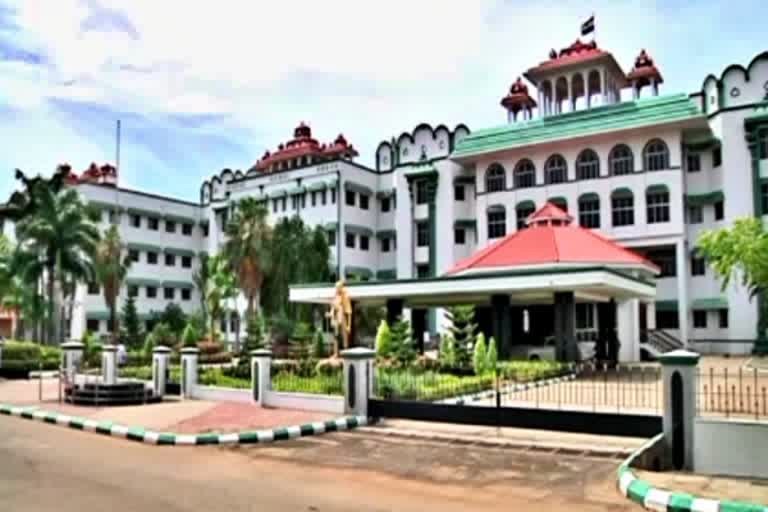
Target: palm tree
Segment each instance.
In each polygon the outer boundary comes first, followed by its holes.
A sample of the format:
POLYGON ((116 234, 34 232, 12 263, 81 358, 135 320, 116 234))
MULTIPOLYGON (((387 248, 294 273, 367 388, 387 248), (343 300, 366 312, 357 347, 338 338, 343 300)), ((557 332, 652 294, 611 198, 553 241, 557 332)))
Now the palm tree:
POLYGON ((193 281, 200 294, 200 303, 203 320, 203 324, 207 326, 208 314, 207 299, 209 276, 209 267, 208 263, 209 257, 204 254, 201 257, 201 264, 198 270, 193 275, 193 281))
POLYGON ((36 184, 31 192, 35 205, 34 211, 29 215, 21 219, 17 225, 17 235, 24 249, 39 256, 45 267, 47 282, 48 319, 48 341, 53 342, 56 327, 54 315, 55 285, 60 276, 59 272, 68 272, 78 275, 92 274, 91 256, 95 253, 96 245, 99 239, 99 232, 78 192, 73 189, 63 189, 58 192, 48 184, 41 181, 36 184))
POLYGON ((124 280, 131 265, 130 256, 122 256, 123 248, 117 226, 112 225, 98 244, 95 253, 96 275, 99 283, 102 287, 105 302, 109 310, 112 343, 116 345, 118 336, 117 313, 117 300, 124 280))
POLYGON ((215 338, 216 322, 223 312, 226 301, 232 298, 236 295, 236 290, 235 277, 228 265, 227 260, 221 255, 217 255, 207 260, 209 277, 206 292, 206 300, 210 325, 210 338, 212 342, 215 338))
MULTIPOLYGON (((24 320, 29 322, 33 329, 33 336, 35 340, 42 341, 43 325, 46 318, 46 312, 42 295, 43 282, 45 271, 45 265, 38 252, 17 245, 10 258, 9 266, 12 277, 8 295, 5 300, 5 304, 19 312, 24 320)), ((23 330, 22 322, 18 322, 16 338, 22 338, 23 330)))
POLYGON ((224 252, 231 268, 236 271, 239 281, 239 287, 246 296, 248 304, 247 310, 249 319, 258 308, 260 290, 264 280, 265 270, 269 268, 269 262, 271 230, 267 223, 267 209, 251 196, 239 201, 234 217, 226 228, 228 239, 224 248, 224 252))

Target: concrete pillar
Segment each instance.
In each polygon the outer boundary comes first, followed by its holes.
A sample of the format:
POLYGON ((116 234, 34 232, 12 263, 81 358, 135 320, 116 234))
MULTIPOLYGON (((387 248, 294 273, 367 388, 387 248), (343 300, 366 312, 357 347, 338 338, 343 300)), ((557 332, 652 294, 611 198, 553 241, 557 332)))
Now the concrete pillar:
POLYGON ((573 76, 569 76, 567 80, 567 89, 568 99, 569 111, 575 111, 575 99, 573 95, 573 83, 572 85, 573 76))
POLYGON ((153 348, 153 354, 152 377, 155 396, 161 397, 165 394, 171 349, 165 346, 160 345, 153 348))
POLYGON ((639 315, 639 299, 631 299, 622 301, 618 305, 617 315, 619 347, 618 358, 619 362, 634 362, 639 361, 640 357, 639 352, 640 328, 639 315))
POLYGON ((496 340, 500 358, 507 358, 509 354, 511 345, 511 333, 512 329, 511 320, 512 320, 510 311, 511 301, 509 295, 493 295, 491 298, 492 324, 492 329, 493 335, 496 340))
POLYGON ((358 347, 340 352, 343 359, 343 370, 345 405, 345 414, 368 417, 368 401, 372 393, 375 374, 374 362, 375 358, 375 351, 366 348, 358 347))
POLYGON ((556 292, 554 295, 554 307, 556 358, 559 361, 571 362, 578 360, 578 352, 576 340, 575 317, 575 301, 574 292, 556 292))
POLYGON ((104 384, 112 385, 117 383, 117 346, 109 344, 102 347, 102 359, 101 364, 102 368, 102 380, 104 384))
POLYGON ((680 470, 692 470, 694 466, 694 455, 693 451, 694 441, 694 425, 696 410, 696 399, 698 375, 698 366, 699 354, 683 350, 677 350, 662 355, 658 358, 662 368, 663 394, 663 422, 664 440, 668 454, 670 454, 673 468, 680 470))
POLYGON ((196 347, 185 347, 181 349, 181 364, 182 368, 181 383, 181 396, 186 399, 190 399, 194 397, 194 390, 197 385, 198 379, 198 371, 199 349, 196 347))
POLYGON ((608 103, 607 86, 607 73, 604 68, 600 73, 601 87, 600 92, 601 90, 601 105, 604 105, 608 103))
POLYGON ((646 325, 648 330, 656 330, 656 316, 655 301, 650 301, 647 303, 646 312, 647 317, 646 320, 646 325))
POLYGON ((689 273, 688 272, 688 252, 684 241, 681 240, 676 243, 676 276, 678 304, 678 317, 680 339, 684 347, 688 349, 689 318, 688 295, 687 285, 689 273))
POLYGON ((62 355, 62 364, 64 371, 66 382, 70 384, 74 384, 76 374, 82 362, 84 347, 83 343, 76 341, 70 341, 61 345, 62 355))
POLYGON ((260 406, 265 405, 266 395, 271 388, 271 367, 272 351, 265 349, 258 349, 251 351, 251 377, 253 397, 254 403, 260 406))

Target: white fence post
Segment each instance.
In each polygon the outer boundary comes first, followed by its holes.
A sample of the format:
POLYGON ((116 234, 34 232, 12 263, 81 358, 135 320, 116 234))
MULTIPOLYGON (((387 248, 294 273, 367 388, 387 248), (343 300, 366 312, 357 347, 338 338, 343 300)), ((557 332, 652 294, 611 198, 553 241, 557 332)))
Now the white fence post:
POLYGON ((271 387, 271 367, 272 351, 265 349, 258 349, 251 351, 251 370, 252 392, 253 401, 260 406, 265 405, 266 395, 271 387))
POLYGON ((374 363, 376 352, 366 348, 358 347, 342 351, 340 355, 343 359, 343 371, 345 406, 345 414, 368 417, 368 400, 372 391, 372 384, 375 370, 374 363))
POLYGON ((154 391, 155 396, 159 397, 163 397, 166 390, 167 376, 167 372, 171 349, 165 346, 160 345, 155 347, 153 350, 153 370, 152 374, 154 391))
POLYGON ((77 341, 70 341, 61 345, 62 353, 62 364, 64 368, 66 382, 70 384, 75 384, 75 377, 82 361, 84 349, 84 344, 77 341))
POLYGON ((673 469, 693 469, 694 424, 696 413, 699 354, 683 350, 676 350, 662 355, 658 358, 662 366, 663 392, 663 422, 664 440, 667 452, 671 457, 673 469))
POLYGON ((117 346, 109 344, 102 347, 102 379, 103 383, 109 385, 116 384, 117 380, 117 346))
POLYGON ((198 379, 198 369, 199 349, 195 347, 186 347, 181 349, 181 363, 182 367, 181 388, 181 394, 184 399, 190 399, 194 397, 194 390, 197 385, 198 379))

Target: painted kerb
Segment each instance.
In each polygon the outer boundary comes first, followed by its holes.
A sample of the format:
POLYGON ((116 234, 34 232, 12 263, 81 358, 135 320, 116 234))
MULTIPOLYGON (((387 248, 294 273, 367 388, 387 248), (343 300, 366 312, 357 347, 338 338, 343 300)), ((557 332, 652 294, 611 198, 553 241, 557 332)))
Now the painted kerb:
POLYGON ((185 445, 250 444, 266 443, 353 429, 367 424, 367 418, 350 416, 323 422, 317 422, 301 425, 254 431, 249 431, 221 434, 210 433, 198 434, 181 434, 149 431, 141 427, 129 427, 108 421, 98 421, 30 407, 23 407, 0 404, 0 415, 13 416, 100 434, 127 439, 148 444, 176 446, 185 445))

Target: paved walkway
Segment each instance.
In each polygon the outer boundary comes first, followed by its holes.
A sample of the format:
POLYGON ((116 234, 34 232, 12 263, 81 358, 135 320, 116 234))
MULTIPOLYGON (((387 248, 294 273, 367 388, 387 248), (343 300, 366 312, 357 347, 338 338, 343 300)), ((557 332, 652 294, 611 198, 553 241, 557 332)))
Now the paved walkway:
POLYGON ((768 475, 763 479, 732 478, 716 477, 677 472, 653 472, 632 469, 636 476, 658 488, 688 493, 701 498, 744 501, 753 503, 768 504, 768 475))

